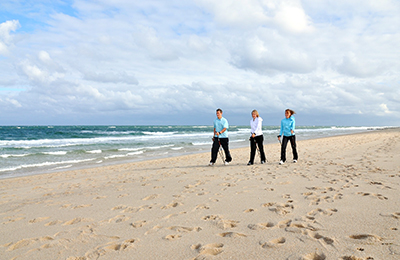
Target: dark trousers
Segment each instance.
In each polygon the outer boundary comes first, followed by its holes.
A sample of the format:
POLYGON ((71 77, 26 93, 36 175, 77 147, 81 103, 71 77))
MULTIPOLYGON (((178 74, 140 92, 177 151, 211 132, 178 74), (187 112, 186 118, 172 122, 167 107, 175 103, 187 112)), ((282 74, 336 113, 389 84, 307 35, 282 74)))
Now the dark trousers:
POLYGON ((218 138, 214 137, 213 143, 211 151, 211 163, 216 163, 218 152, 221 145, 225 153, 225 161, 228 162, 232 161, 232 158, 229 151, 229 139, 227 138, 218 138))
POLYGON ((281 159, 284 163, 286 160, 286 149, 288 141, 290 141, 292 149, 293 155, 293 160, 298 160, 298 156, 296 146, 296 140, 295 135, 291 135, 293 136, 283 136, 281 148, 281 159))
POLYGON ((264 152, 263 139, 264 141, 263 135, 258 135, 260 136, 250 137, 250 145, 251 149, 250 156, 250 160, 249 162, 253 164, 256 152, 257 146, 258 146, 261 159, 261 161, 266 161, 266 157, 264 152))

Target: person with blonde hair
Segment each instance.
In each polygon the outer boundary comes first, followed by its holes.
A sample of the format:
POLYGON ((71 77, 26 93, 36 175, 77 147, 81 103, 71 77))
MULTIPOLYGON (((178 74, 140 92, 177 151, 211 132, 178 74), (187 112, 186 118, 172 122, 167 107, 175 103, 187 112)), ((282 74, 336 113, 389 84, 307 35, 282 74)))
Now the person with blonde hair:
POLYGON ((281 158, 279 164, 283 165, 286 161, 286 151, 287 143, 290 141, 292 149, 293 155, 293 163, 296 163, 298 159, 297 148, 296 149, 295 127, 295 119, 293 115, 295 114, 295 111, 294 111, 290 109, 286 109, 285 112, 285 118, 281 120, 281 126, 280 133, 278 136, 278 140, 281 141, 281 136, 283 136, 281 144, 281 158))
POLYGON ((253 165, 256 152, 257 146, 260 154, 261 164, 264 164, 266 161, 266 157, 264 152, 263 141, 264 139, 262 131, 262 123, 263 119, 259 116, 259 114, 257 110, 253 110, 251 114, 252 114, 252 118, 250 121, 251 130, 250 145, 251 150, 250 155, 250 159, 247 165, 253 165))

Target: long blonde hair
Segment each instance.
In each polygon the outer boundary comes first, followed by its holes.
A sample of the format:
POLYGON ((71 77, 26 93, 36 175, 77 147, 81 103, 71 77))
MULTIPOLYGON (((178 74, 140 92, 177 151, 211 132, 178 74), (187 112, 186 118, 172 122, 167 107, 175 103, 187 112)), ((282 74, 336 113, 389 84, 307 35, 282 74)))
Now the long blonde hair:
POLYGON ((258 116, 259 118, 259 114, 257 110, 252 110, 251 114, 255 113, 257 118, 258 116))

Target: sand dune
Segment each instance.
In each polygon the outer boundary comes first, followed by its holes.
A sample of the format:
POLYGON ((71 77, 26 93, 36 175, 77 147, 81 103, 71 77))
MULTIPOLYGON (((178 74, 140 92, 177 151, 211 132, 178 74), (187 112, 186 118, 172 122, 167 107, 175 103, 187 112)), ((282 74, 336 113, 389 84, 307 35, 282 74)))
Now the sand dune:
MULTIPOLYGON (((322 260, 327 259, 357 260, 378 259, 400 259, 400 129, 390 129, 360 134, 303 141, 298 141, 299 160, 296 164, 289 162, 283 165, 278 165, 280 150, 279 144, 266 145, 267 164, 246 165, 249 158, 249 148, 232 150, 233 162, 228 166, 223 166, 219 159, 214 167, 208 167, 209 153, 120 165, 0 180, 0 259, 66 259, 70 260, 97 259, 290 259, 322 260)), ((288 158, 292 157, 288 148, 288 158)))

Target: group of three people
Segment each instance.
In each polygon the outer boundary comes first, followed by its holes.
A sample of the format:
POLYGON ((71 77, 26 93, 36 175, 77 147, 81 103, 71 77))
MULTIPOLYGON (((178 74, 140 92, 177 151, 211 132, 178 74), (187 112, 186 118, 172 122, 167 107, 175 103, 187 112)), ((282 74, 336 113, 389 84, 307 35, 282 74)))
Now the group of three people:
MULTIPOLYGON (((216 115, 217 117, 214 121, 214 132, 213 143, 211 151, 211 159, 209 165, 211 166, 215 164, 220 146, 222 146, 225 153, 225 165, 228 165, 232 160, 229 148, 228 130, 229 126, 228 121, 222 116, 223 112, 221 109, 216 109, 216 115)), ((298 159, 295 134, 295 124, 294 111, 290 109, 285 109, 285 118, 281 120, 280 134, 278 135, 278 139, 281 143, 281 155, 279 164, 284 164, 286 161, 286 150, 287 144, 290 140, 293 154, 293 162, 296 163, 298 159)), ((251 150, 250 155, 250 159, 247 165, 253 165, 257 148, 260 154, 261 164, 265 164, 266 160, 263 144, 264 139, 262 129, 262 123, 263 119, 259 116, 258 110, 252 110, 252 118, 250 122, 251 129, 250 144, 251 150)))

